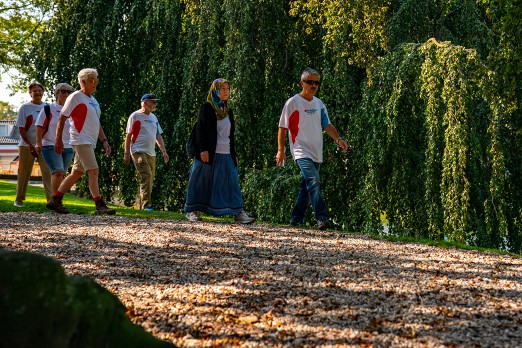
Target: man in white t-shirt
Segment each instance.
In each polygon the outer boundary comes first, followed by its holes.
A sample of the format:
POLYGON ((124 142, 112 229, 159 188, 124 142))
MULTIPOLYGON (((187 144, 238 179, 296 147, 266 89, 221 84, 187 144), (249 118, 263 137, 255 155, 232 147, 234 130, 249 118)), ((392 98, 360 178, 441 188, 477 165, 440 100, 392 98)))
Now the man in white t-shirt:
POLYGON ((28 90, 31 97, 31 101, 23 104, 19 109, 17 119, 15 126, 18 127, 21 139, 18 145, 19 152, 18 163, 18 169, 16 195, 14 206, 19 207, 23 207, 23 201, 25 200, 27 188, 32 171, 35 159, 37 159, 41 169, 42 179, 47 199, 50 199, 52 195, 51 180, 51 172, 45 161, 35 148, 36 142, 36 127, 35 123, 40 112, 45 104, 42 100, 44 89, 43 85, 34 80, 29 86, 28 90))
POLYGON ((323 230, 329 228, 326 204, 321 193, 319 171, 320 165, 323 161, 323 128, 345 153, 348 147, 345 141, 341 138, 336 129, 331 123, 325 106, 320 99, 315 97, 320 83, 320 75, 315 69, 307 68, 302 72, 300 84, 303 90, 285 103, 279 122, 278 141, 278 151, 276 157, 276 166, 283 166, 286 159, 285 148, 285 141, 287 130, 289 131, 290 150, 293 158, 301 170, 302 178, 296 202, 292 212, 291 224, 295 226, 304 224, 305 212, 311 202, 319 230, 323 230))
POLYGON ((82 89, 71 94, 67 99, 61 111, 61 116, 56 129, 55 150, 58 154, 62 154, 64 148, 63 137, 64 124, 68 120, 70 127, 70 141, 75 153, 74 162, 71 174, 64 179, 50 201, 46 204, 47 208, 63 214, 70 213, 62 204, 63 197, 80 178, 86 172, 88 176, 88 186, 96 206, 96 214, 114 215, 116 211, 108 207, 100 194, 98 180, 99 170, 94 151, 98 139, 103 143, 107 157, 112 152, 100 122, 101 109, 99 104, 92 94, 96 91, 98 83, 98 72, 94 69, 88 68, 81 70, 78 74, 78 81, 82 89))
POLYGON ((137 110, 130 115, 127 123, 125 143, 124 161, 128 166, 131 156, 138 174, 139 186, 139 208, 145 210, 153 211, 151 196, 156 167, 156 158, 155 145, 157 144, 162 152, 165 165, 169 162, 169 157, 166 151, 163 139, 161 134, 163 133, 156 116, 152 113, 155 109, 158 98, 152 94, 144 94, 141 99, 141 109, 137 110))

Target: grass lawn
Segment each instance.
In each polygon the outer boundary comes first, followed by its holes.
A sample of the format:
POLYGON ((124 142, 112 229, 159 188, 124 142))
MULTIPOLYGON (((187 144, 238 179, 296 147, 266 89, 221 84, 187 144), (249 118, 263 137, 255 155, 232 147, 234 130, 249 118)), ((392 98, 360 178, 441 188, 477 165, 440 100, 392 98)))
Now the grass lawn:
MULTIPOLYGON (((29 185, 27 190, 26 197, 23 208, 16 208, 13 204, 16 194, 16 183, 3 180, 0 180, 0 211, 5 212, 18 212, 22 211, 43 213, 44 212, 52 212, 45 207, 46 200, 44 191, 42 187, 33 186, 29 185)), ((161 211, 148 211, 136 210, 132 208, 123 207, 109 204, 110 207, 116 209, 116 215, 121 216, 144 218, 155 218, 179 220, 184 219, 184 215, 180 213, 161 211)), ((95 210, 95 205, 93 201, 89 199, 85 199, 77 197, 71 194, 66 194, 63 201, 65 207, 73 213, 78 214, 94 214, 95 210)))

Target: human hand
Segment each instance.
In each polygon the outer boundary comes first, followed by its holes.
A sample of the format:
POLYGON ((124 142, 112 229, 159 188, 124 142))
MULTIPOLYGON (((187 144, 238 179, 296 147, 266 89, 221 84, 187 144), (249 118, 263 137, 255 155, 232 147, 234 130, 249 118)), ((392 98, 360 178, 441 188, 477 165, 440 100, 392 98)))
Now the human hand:
POLYGON ((29 149, 31 154, 33 157, 37 158, 39 157, 39 153, 33 145, 29 145, 29 149))
POLYGON ((63 147, 64 148, 62 140, 57 138, 55 142, 55 146, 54 147, 57 154, 61 155, 63 151, 63 147))
POLYGON ((37 143, 34 147, 35 150, 40 156, 42 147, 41 143, 37 143))
POLYGON ((130 153, 126 153, 128 152, 124 153, 124 161, 126 165, 129 165, 130 163, 130 153))
POLYGON ((339 140, 338 138, 337 145, 342 149, 343 153, 346 153, 348 149, 348 146, 346 142, 341 138, 339 140))
POLYGON ((203 151, 205 152, 201 152, 200 155, 201 161, 207 163, 209 162, 209 152, 207 151, 203 151))
POLYGON ((170 159, 168 154, 167 154, 166 150, 163 150, 162 152, 165 165, 166 164, 168 163, 170 159))
POLYGON ((286 155, 284 150, 278 150, 277 154, 276 155, 276 166, 284 166, 285 160, 286 162, 286 155))
POLYGON ((109 141, 104 141, 103 144, 105 151, 105 155, 108 156, 111 154, 111 148, 108 142, 109 141))

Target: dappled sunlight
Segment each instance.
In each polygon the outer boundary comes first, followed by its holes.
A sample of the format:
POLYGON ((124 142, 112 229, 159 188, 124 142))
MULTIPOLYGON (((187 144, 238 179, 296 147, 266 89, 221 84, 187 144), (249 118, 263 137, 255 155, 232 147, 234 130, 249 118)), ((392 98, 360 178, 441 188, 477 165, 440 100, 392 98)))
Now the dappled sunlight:
POLYGON ((63 265, 68 274, 92 277, 119 297, 126 306, 129 317, 157 336, 183 346, 226 345, 238 344, 265 347, 283 345, 348 345, 353 344, 414 345, 473 344, 490 345, 522 338, 518 329, 521 320, 522 296, 522 259, 499 254, 439 248, 420 244, 375 240, 359 235, 262 225, 243 226, 231 223, 136 219, 84 215, 30 214, 4 213, 0 228, 0 245, 11 250, 31 251, 53 257, 63 265), (471 329, 475 336, 465 335, 471 329))

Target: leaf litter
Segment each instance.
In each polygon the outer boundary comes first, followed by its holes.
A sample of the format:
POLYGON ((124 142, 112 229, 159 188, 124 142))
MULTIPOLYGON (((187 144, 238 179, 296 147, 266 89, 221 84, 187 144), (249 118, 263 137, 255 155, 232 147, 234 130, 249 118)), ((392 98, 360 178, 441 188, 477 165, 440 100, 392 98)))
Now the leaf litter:
POLYGON ((58 259, 68 274, 91 277, 119 297, 127 309, 127 316, 157 337, 183 347, 505 347, 522 346, 522 259, 510 255, 436 247, 419 244, 374 240, 365 236, 259 224, 245 226, 226 223, 165 220, 143 220, 120 217, 19 213, 3 213, 0 225, 0 246, 11 250, 35 252, 58 259))

